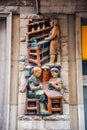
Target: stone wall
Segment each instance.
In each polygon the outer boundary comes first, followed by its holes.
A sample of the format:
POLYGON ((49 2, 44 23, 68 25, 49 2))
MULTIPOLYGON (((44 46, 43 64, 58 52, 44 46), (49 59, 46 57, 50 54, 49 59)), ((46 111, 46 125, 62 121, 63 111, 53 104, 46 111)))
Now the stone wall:
POLYGON ((6 6, 4 5, 9 6, 20 6, 18 5, 23 6, 27 6, 25 5, 30 6, 34 6, 32 5, 36 2, 33 0, 1 0, 0 3, 0 5, 2 5, 6 6))
POLYGON ((19 129, 24 130, 70 130, 70 124, 69 117, 67 114, 66 116, 64 115, 59 116, 61 115, 54 115, 56 116, 44 117, 39 116, 41 117, 34 117, 36 116, 32 117, 22 117, 24 116, 20 117, 18 124, 18 130, 21 130, 19 129))
MULTIPOLYGON (((63 13, 70 14, 81 11, 87 11, 87 1, 85 0, 78 0, 80 1, 76 0, 78 1, 74 0, 66 0, 68 1, 60 0, 62 1, 58 0, 53 1, 55 0, 39 0, 37 1, 39 1, 39 9, 41 13, 63 13)), ((5 0, 1 0, 0 3, 1 6, 18 6, 16 7, 24 6, 33 7, 35 10, 36 6, 36 2, 37 0, 5 0)))
MULTIPOLYGON (((20 50, 19 67, 19 85, 18 102, 18 130, 53 130, 70 130, 70 126, 69 103, 69 91, 68 74, 68 19, 67 15, 57 15, 55 16, 59 18, 59 22, 61 33, 61 65, 62 63, 61 70, 61 76, 63 83, 64 90, 63 97, 63 115, 59 115, 43 116, 26 116, 24 115, 25 111, 25 107, 26 97, 25 88, 27 80, 24 75, 25 59, 27 56, 27 46, 26 41, 27 37, 26 35, 27 29, 26 25, 29 19, 30 18, 39 17, 38 15, 32 14, 26 14, 26 9, 25 12, 22 12, 20 16, 20 50)), ((44 17, 52 18, 54 15, 52 16, 48 15, 44 17)), ((23 10, 22 8, 21 10, 23 10)))
MULTIPOLYGON (((76 43, 74 35, 75 35, 75 19, 73 15, 70 16, 66 14, 73 14, 77 11, 78 12, 83 11, 87 11, 87 1, 85 0, 73 1, 75 0, 64 2, 64 0, 41 0, 40 3, 40 12, 44 15, 42 16, 50 18, 54 16, 55 16, 59 18, 59 22, 61 31, 61 63, 62 61, 61 75, 63 83, 64 88, 63 99, 63 115, 40 116, 26 116, 24 115, 25 111, 25 107, 26 97, 25 88, 27 80, 24 75, 24 70, 25 64, 24 60, 25 60, 27 56, 26 33, 27 30, 26 25, 29 19, 30 18, 35 17, 39 17, 35 14, 36 12, 35 4, 35 0, 5 0, 1 0, 0 3, 0 13, 3 14, 7 14, 11 12, 14 14, 20 14, 20 16, 15 17, 17 16, 12 17, 13 21, 12 34, 13 34, 12 41, 12 53, 11 84, 10 105, 10 130, 16 130, 14 129, 23 130, 74 130, 78 130, 78 118, 79 120, 78 113, 77 93, 77 89, 80 87, 77 88, 77 84, 73 81, 76 79, 76 57, 75 52, 76 48, 76 43), (20 26, 20 44, 15 44, 19 42, 19 24, 20 26), (20 24, 19 22, 19 18, 20 17, 20 24), (18 75, 19 73, 19 77, 18 79, 18 75), (65 14, 67 15, 62 15, 65 14)), ((80 23, 76 23, 79 25, 79 28, 77 31, 77 35, 79 34, 78 31, 79 30, 81 31, 80 28, 80 23)), ((82 86, 79 84, 82 80, 79 82, 78 80, 78 86, 82 86)), ((80 39, 80 36, 77 40, 77 44, 80 39)), ((82 102, 83 98, 80 99, 82 100, 78 99, 82 102)), ((80 119, 82 119, 81 116, 82 117, 80 113, 80 119)), ((80 92, 82 92, 82 87, 81 88, 80 92)), ((83 125, 84 124, 81 120, 80 123, 81 121, 83 125)), ((79 68, 78 65, 77 68, 79 68)), ((83 109, 80 110, 83 111, 83 109)), ((83 13, 82 16, 83 18, 83 13)), ((81 66, 80 69, 81 71, 81 66)))

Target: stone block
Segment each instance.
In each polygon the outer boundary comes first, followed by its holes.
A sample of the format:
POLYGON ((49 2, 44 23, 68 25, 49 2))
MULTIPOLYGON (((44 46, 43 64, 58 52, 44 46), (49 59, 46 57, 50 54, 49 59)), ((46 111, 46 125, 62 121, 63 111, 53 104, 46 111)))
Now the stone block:
POLYGON ((26 36, 22 36, 24 37, 20 37, 20 42, 26 42, 26 36))
MULTIPOLYGON (((56 6, 51 6, 49 7, 50 13, 61 13, 62 9, 62 6, 60 6, 54 5, 56 6)), ((58 2, 57 1, 57 3, 58 3, 58 2)))
POLYGON ((20 27, 28 27, 26 25, 28 24, 29 20, 30 19, 20 19, 20 27))
POLYGON ((19 74, 19 92, 21 92, 25 90, 26 88, 26 84, 27 82, 25 76, 25 71, 20 71, 19 74))
POLYGON ((25 67, 25 63, 23 62, 19 62, 19 71, 24 71, 25 67))
POLYGON ((49 6, 50 2, 47 0, 41 0, 40 5, 41 3, 41 7, 43 6, 47 7, 45 6, 49 6))
POLYGON ((25 113, 25 103, 20 104, 19 102, 18 107, 18 116, 26 114, 25 113))
POLYGON ((25 42, 20 42, 20 55, 24 56, 22 55, 27 56, 27 52, 28 54, 27 50, 27 46, 25 42))
POLYGON ((77 16, 76 19, 76 59, 78 59, 82 60, 82 56, 81 43, 81 21, 80 17, 77 16))
POLYGON ((79 127, 80 125, 79 130, 83 130, 81 129, 85 130, 85 123, 87 123, 83 120, 85 119, 84 116, 84 105, 82 104, 80 105, 78 105, 78 109, 79 119, 78 118, 79 122, 79 127))
POLYGON ((35 14, 35 8, 33 7, 20 7, 20 14, 35 14))
POLYGON ((61 76, 64 89, 65 87, 68 91, 69 89, 69 85, 68 76, 68 72, 66 71, 61 71, 61 76))
POLYGON ((66 42, 63 43, 63 41, 61 44, 62 56, 63 57, 67 56, 68 58, 68 43, 66 42))
MULTIPOLYGON (((68 104, 69 104, 69 92, 66 92, 66 90, 63 94, 63 103, 68 104)), ((67 89, 67 91, 68 91, 68 90, 67 89)))
POLYGON ((35 120, 33 120, 29 121, 19 120, 18 123, 18 130, 22 130, 23 128, 23 130, 27 129, 32 130, 36 129, 37 130, 43 130, 45 125, 44 123, 45 123, 42 119, 41 121, 35 120))
POLYGON ((20 18, 24 20, 25 19, 40 19, 44 17, 41 15, 39 15, 35 13, 36 14, 30 13, 26 14, 20 14, 20 18))
POLYGON ((21 115, 19 118, 18 123, 18 130, 22 129, 25 130, 70 130, 70 120, 69 122, 70 118, 69 115, 58 115, 44 116, 43 117, 39 116, 25 116, 21 115))
POLYGON ((7 87, 5 89, 8 87, 4 84, 6 81, 5 77, 6 78, 7 77, 6 68, 5 69, 6 65, 6 61, 4 60, 0 60, 0 76, 1 74, 0 79, 0 87, 1 85, 0 90, 0 106, 2 104, 3 106, 3 100, 4 96, 3 95, 5 91, 4 92, 4 87, 7 87))
POLYGON ((65 17, 61 17, 60 22, 60 24, 61 36, 68 36, 68 26, 67 22, 68 24, 67 18, 68 20, 67 16, 65 17))
POLYGON ((13 20, 12 29, 13 36, 12 37, 12 60, 18 60, 19 56, 19 46, 20 48, 19 40, 19 36, 20 38, 19 33, 19 23, 20 21, 19 16, 13 16, 13 20))
POLYGON ((45 116, 44 115, 43 120, 48 121, 69 121, 70 120, 70 116, 68 114, 66 115, 62 114, 64 115, 56 114, 55 115, 45 116))
POLYGON ((46 121, 45 126, 46 129, 57 130, 67 130, 68 129, 69 130, 70 128, 70 121, 46 121))
POLYGON ((68 56, 63 56, 65 55, 61 56, 61 60, 63 64, 63 62, 68 62, 68 56))
POLYGON ((12 61, 12 65, 10 66, 12 66, 11 75, 11 101, 10 99, 11 103, 11 104, 16 105, 17 104, 18 96, 17 98, 18 92, 18 61, 12 61))
POLYGON ((53 1, 55 0, 50 0, 50 6, 54 6, 52 7, 57 6, 63 6, 64 2, 63 0, 59 1, 61 0, 57 0, 53 1))
POLYGON ((25 27, 21 27, 20 30, 20 37, 25 37, 27 32, 27 28, 25 24, 25 27))
POLYGON ((77 109, 78 111, 77 105, 70 105, 70 127, 71 129, 69 130, 78 130, 79 129, 78 126, 78 113, 77 109))
POLYGON ((11 105, 10 108, 10 119, 9 117, 10 121, 10 126, 9 130, 16 130, 17 126, 17 107, 18 109, 17 105, 11 105))
POLYGON ((5 28, 6 24, 4 20, 0 20, 0 29, 1 27, 0 32, 0 61, 5 61, 8 57, 8 53, 6 56, 6 53, 9 49, 9 45, 4 43, 9 43, 7 42, 6 41, 6 26, 5 28))
POLYGON ((63 115, 69 115, 70 113, 70 111, 69 104, 63 104, 63 115))
POLYGON ((61 71, 61 76, 63 84, 64 87, 68 89, 69 88, 68 83, 68 62, 62 62, 61 71))
POLYGON ((22 62, 24 62, 25 58, 28 58, 24 55, 20 55, 19 57, 19 61, 22 62))
POLYGON ((63 11, 64 12, 68 13, 69 14, 74 13, 74 12, 76 8, 76 6, 71 4, 67 4, 69 5, 65 5, 63 11))
POLYGON ((49 13, 50 12, 50 8, 47 6, 48 7, 42 6, 40 10, 41 13, 49 13))
POLYGON ((75 27, 75 23, 74 16, 70 15, 69 18, 69 43, 68 48, 69 46, 68 50, 69 48, 69 61, 75 61, 76 57, 76 48, 75 35, 74 36, 75 32, 75 28, 73 27, 75 27))
MULTIPOLYGON (((17 6, 9 6, 5 5, 7 6, 0 6, 0 12, 3 13, 7 13, 12 12, 19 13, 19 7, 17 6)), ((7 4, 7 1, 6 2, 7 4)), ((3 3, 4 3, 4 2, 3 1, 3 3)))
POLYGON ((18 104, 25 104, 26 100, 26 93, 20 93, 19 91, 18 98, 18 104))
POLYGON ((36 120, 41 121, 42 120, 42 116, 36 115, 29 115, 31 116, 25 115, 22 115, 18 116, 18 118, 19 122, 20 120, 24 120, 26 122, 27 121, 36 120))
POLYGON ((19 47, 19 43, 18 42, 14 42, 17 44, 13 45, 14 46, 12 52, 12 60, 17 61, 18 61, 19 57, 19 49, 20 51, 19 47))
POLYGON ((77 93, 76 80, 76 64, 73 60, 72 62, 69 62, 69 83, 70 97, 70 104, 77 104, 77 93))
POLYGON ((61 71, 67 71, 68 74, 68 62, 66 61, 67 62, 62 62, 61 71))
POLYGON ((69 40, 67 39, 69 39, 68 36, 61 36, 61 40, 60 38, 61 42, 62 45, 62 43, 65 44, 63 43, 67 44, 69 40))
POLYGON ((82 76, 82 70, 81 72, 82 68, 82 60, 77 60, 77 64, 76 62, 77 66, 77 92, 78 104, 83 104, 83 89, 82 76))

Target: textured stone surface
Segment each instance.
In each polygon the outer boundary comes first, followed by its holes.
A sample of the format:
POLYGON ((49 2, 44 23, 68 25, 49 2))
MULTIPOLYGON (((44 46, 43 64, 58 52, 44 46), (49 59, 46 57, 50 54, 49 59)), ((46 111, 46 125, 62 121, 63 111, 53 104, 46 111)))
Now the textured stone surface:
POLYGON ((24 124, 24 121, 19 121, 18 126, 18 130, 21 130, 19 129, 24 130, 26 129, 27 130, 70 130, 70 122, 68 121, 58 121, 60 122, 52 121, 46 121, 46 122, 42 120, 43 121, 26 121, 24 124))
POLYGON ((6 120, 5 120, 7 117, 7 103, 8 99, 7 101, 8 92, 7 94, 8 90, 8 83, 7 85, 8 80, 8 76, 9 74, 7 73, 8 67, 9 66, 5 63, 8 62, 8 54, 6 57, 6 52, 8 49, 8 45, 6 41, 6 35, 5 35, 6 33, 5 28, 6 30, 5 26, 6 26, 5 22, 7 21, 3 20, 0 20, 0 107, 1 105, 0 110, 0 129, 6 129, 6 124, 5 126, 6 120))
MULTIPOLYGON (((19 7, 17 6, 14 7, 14 6, 0 6, 0 12, 3 13, 7 13, 11 12, 15 13, 19 13, 19 7)), ((1 2, 0 4, 1 5, 1 2)))
POLYGON ((46 121, 46 127, 47 129, 56 130, 63 130, 61 129, 65 130, 70 129, 70 121, 51 121, 53 122, 49 121, 46 121))
POLYGON ((27 50, 27 46, 26 42, 20 42, 20 56, 27 56, 27 52, 28 54, 27 50))
POLYGON ((77 60, 77 78, 78 76, 77 82, 78 86, 77 84, 78 96, 77 94, 78 100, 78 104, 83 104, 83 95, 82 91, 83 93, 82 82, 82 71, 78 71, 82 69, 82 61, 81 60, 77 60))
MULTIPOLYGON (((28 27, 26 26, 28 23, 29 19, 25 19, 21 18, 20 21, 20 30, 22 26, 23 27, 28 27)), ((21 17, 23 16, 22 14, 21 17)))
POLYGON ((77 120, 78 116, 77 118, 78 110, 77 105, 70 105, 70 117, 71 123, 70 124, 71 130, 78 130, 79 129, 78 126, 78 118, 77 120))
POLYGON ((29 14, 35 14, 35 8, 33 4, 33 7, 20 7, 20 14, 26 14, 24 15, 29 14))
POLYGON ((12 71, 11 76, 12 74, 11 78, 11 82, 12 80, 11 84, 12 88, 11 86, 11 101, 10 99, 11 104, 17 104, 18 96, 17 98, 18 90, 18 61, 13 61, 12 64, 12 71), (16 76, 16 74, 17 74, 17 75, 16 76))
POLYGON ((19 0, 21 1, 17 0, 12 1, 14 0, 1 0, 0 3, 2 5, 11 5, 9 6, 15 5, 19 5, 23 6, 24 5, 28 5, 29 6, 30 5, 31 6, 35 3, 34 0, 19 0))
POLYGON ((12 37, 12 60, 17 61, 19 59, 19 55, 20 45, 19 40, 20 34, 19 36, 20 29, 20 25, 19 27, 20 22, 19 15, 18 17, 14 16, 13 15, 13 19, 14 19, 16 20, 13 20, 12 27, 12 32, 14 35, 12 37))
POLYGON ((22 91, 24 91, 26 87, 26 82, 27 82, 25 78, 25 74, 24 71, 20 71, 19 74, 19 92, 22 91))
MULTIPOLYGON (((24 114, 23 115, 18 122, 18 130, 61 130, 59 129, 63 130, 65 129, 70 130, 78 130, 77 123, 78 125, 78 119, 75 115, 79 114, 79 124, 81 124, 81 127, 79 127, 81 130, 84 129, 83 124, 85 124, 81 121, 84 121, 83 112, 83 106, 81 106, 83 103, 83 99, 80 97, 83 97, 82 82, 82 78, 81 76, 82 74, 80 70, 82 69, 81 62, 81 36, 80 19, 77 19, 76 32, 76 42, 77 44, 75 49, 75 44, 73 44, 75 41, 73 35, 75 35, 75 31, 72 32, 68 32, 70 27, 71 29, 76 27, 73 23, 76 19, 71 18, 70 21, 68 16, 67 15, 63 15, 63 13, 70 14, 77 12, 79 12, 79 10, 83 11, 87 11, 87 1, 85 0, 78 0, 80 1, 72 0, 66 0, 68 1, 60 0, 41 0, 40 3, 40 11, 43 13, 49 13, 48 16, 44 14, 45 18, 46 16, 50 18, 55 16, 59 18, 60 27, 61 33, 61 58, 62 62, 61 75, 64 87, 65 87, 64 93, 63 106, 63 115, 55 115, 43 117, 41 116, 33 116, 35 117, 29 116, 24 116, 25 106, 25 102, 26 98, 25 97, 25 93, 20 93, 21 90, 24 91, 26 84, 26 80, 24 76, 24 65, 25 67, 24 59, 27 54, 27 50, 25 40, 26 42, 26 35, 25 37, 26 30, 26 26, 28 19, 33 18, 39 18, 43 17, 41 16, 36 15, 35 2, 35 0, 5 0, 0 0, 0 5, 7 5, 5 6, 0 6, 0 12, 2 13, 6 13, 13 12, 13 14, 18 13, 20 13, 20 22, 15 20, 14 19, 13 24, 19 25, 20 23, 20 57, 19 54, 19 39, 17 42, 18 35, 16 34, 14 35, 15 32, 19 30, 19 28, 17 29, 15 28, 12 33, 13 35, 13 40, 14 44, 12 44, 12 58, 11 87, 11 98, 10 103, 14 105, 11 105, 10 120, 10 128, 11 130, 16 129, 17 111, 19 116, 20 115, 24 114), (70 103, 70 112, 69 109, 69 93, 71 98, 74 97, 71 102, 77 103, 75 99, 77 94, 73 91, 76 91, 77 89, 78 104, 79 104, 78 108, 70 103), (72 51, 76 49, 76 53, 77 65, 77 76, 76 78, 75 75, 75 53, 72 51), (77 81, 78 87, 74 81, 77 77, 79 79, 77 81), (72 119, 71 123, 71 129, 70 128, 70 122, 69 113, 72 119), (18 83, 18 71, 19 73, 19 86, 18 83), (17 109, 17 100, 19 104, 18 108, 18 112, 17 109), (17 97, 18 91, 18 87, 19 89, 19 97, 17 97), (69 59, 70 63, 68 65, 68 61, 69 59), (58 14, 57 16, 57 13, 61 13, 60 15, 58 14), (73 81, 69 79, 69 78, 73 79, 73 81), (71 37, 68 36, 70 33, 71 37), (18 64, 18 59, 19 61, 19 65, 18 64), (67 45, 70 44, 70 46, 67 45), (78 113, 77 112, 78 109, 78 113)), ((2 67, 4 65, 3 61, 0 61, 2 63, 2 67)), ((0 60, 4 60, 2 56, 0 60)), ((1 70, 1 73, 3 73, 3 70, 1 70)), ((6 59, 6 64, 8 63, 6 59)), ((6 49, 5 46, 4 49, 6 49)), ((1 54, 4 55, 4 53, 1 54)), ((5 112, 4 115, 6 114, 5 112)))
POLYGON ((38 130, 42 130, 44 127, 44 121, 43 120, 39 121, 34 121, 36 120, 32 121, 33 120, 29 121, 19 121, 18 124, 18 130, 25 129, 37 129, 38 127, 38 130))
POLYGON ((78 109, 79 119, 78 119, 80 124, 78 125, 80 126, 79 130, 83 130, 81 129, 85 130, 85 122, 86 124, 85 120, 86 121, 84 117, 84 106, 85 105, 81 104, 79 106, 78 104, 78 109))
POLYGON ((18 117, 19 121, 22 120, 27 121, 31 120, 29 121, 34 120, 42 120, 42 116, 35 115, 33 116, 29 116, 21 115, 18 117))
POLYGON ((77 1, 73 0, 75 1, 71 0, 72 1, 68 0, 67 1, 61 0, 62 1, 58 0, 54 0, 56 1, 52 0, 51 1, 49 0, 50 1, 42 0, 41 1, 41 12, 44 12, 44 8, 48 8, 49 9, 45 11, 48 11, 48 13, 52 12, 56 12, 61 13, 59 12, 66 13, 70 13, 68 14, 73 13, 76 11, 81 10, 86 10, 87 1, 86 0, 82 0, 81 2, 81 0, 77 1), (47 1, 47 5, 45 4, 47 1))
POLYGON ((69 83, 70 97, 70 104, 77 104, 77 99, 76 88, 77 90, 76 85, 76 63, 74 61, 70 61, 72 62, 69 62, 69 83))
POLYGON ((20 20, 18 15, 16 16, 17 15, 13 16, 13 22, 12 26, 13 24, 12 29, 13 36, 12 39, 12 57, 11 68, 12 66, 11 75, 11 95, 10 93, 11 97, 10 101, 12 105, 17 105, 18 103, 18 96, 17 98, 18 94, 17 96, 18 92, 18 72, 19 60, 18 62, 19 56, 19 44, 20 46, 19 41, 19 24, 18 24, 20 20))
POLYGON ((25 103, 21 103, 21 105, 19 102, 18 107, 18 116, 26 114, 25 113, 25 103))
POLYGON ((26 36, 27 29, 26 24, 25 26, 20 28, 20 33, 21 37, 26 36))
POLYGON ((19 93, 19 95, 18 100, 19 98, 18 103, 21 104, 25 104, 26 98, 26 93, 19 93))
POLYGON ((17 113, 18 113, 17 109, 18 109, 17 105, 11 105, 10 110, 10 126, 9 130, 16 130, 17 126, 16 127, 17 121, 17 113))
MULTIPOLYGON (((59 115, 45 116, 24 116, 25 111, 25 107, 26 97, 25 93, 20 93, 23 92, 24 92, 26 84, 27 79, 26 81, 24 74, 24 69, 25 63, 23 61, 25 57, 26 55, 27 57, 27 47, 25 42, 20 42, 20 54, 19 61, 20 59, 19 66, 19 71, 20 69, 19 76, 19 88, 18 105, 18 113, 19 117, 18 126, 18 130, 21 129, 25 130, 29 129, 34 130, 38 129, 42 130, 55 130, 70 129, 70 124, 69 119, 70 121, 69 112, 69 94, 68 77, 68 29, 67 20, 67 16, 61 15, 59 17, 58 15, 60 27, 61 33, 61 58, 62 62, 61 75, 63 83, 63 88, 64 86, 63 93, 63 97, 64 95, 63 102, 63 115, 59 115), (61 124, 63 123, 65 124, 65 128, 64 125, 61 124), (39 123, 39 127, 38 125, 39 123)), ((28 23, 29 18, 33 18, 37 17, 38 19, 38 16, 33 14, 34 15, 29 14, 23 15, 25 14, 21 14, 20 23, 20 39, 22 39, 25 34, 27 30, 26 28, 26 24, 28 23)))
POLYGON ((68 90, 68 62, 62 62, 61 71, 61 75, 64 87, 66 87, 68 90))
POLYGON ((58 114, 60 115, 57 114, 55 115, 47 116, 43 116, 44 121, 45 120, 54 121, 69 121, 70 118, 68 114, 66 115, 62 115, 58 114))
POLYGON ((53 115, 55 116, 51 115, 53 116, 42 116, 44 117, 40 116, 19 116, 18 126, 18 130, 23 129, 23 130, 27 129, 32 130, 30 129, 35 130, 33 129, 38 130, 63 130, 61 129, 66 130, 70 130, 70 127, 69 116, 61 115, 62 116, 58 115, 53 115))
MULTIPOLYGON (((58 0, 50 0, 52 1, 48 0, 47 1, 45 0, 41 0, 39 4, 40 5, 39 10, 40 8, 41 13, 66 13, 71 14, 78 11, 85 11, 87 10, 86 5, 87 7, 87 1, 85 0, 81 0, 77 1, 73 0, 66 0, 68 1, 60 0, 62 1, 58 0)), ((13 6, 17 6, 17 8, 21 7, 20 10, 21 13, 36 13, 36 1, 34 0, 19 0, 21 1, 17 0, 12 1, 14 0, 1 0, 0 3, 0 5, 5 6, 7 6, 3 8, 6 8, 4 9, 8 11, 9 10, 8 7, 9 7, 11 11, 18 12, 17 9, 13 9, 16 7, 10 7, 13 6)), ((1 11, 3 10, 2 8, 1 11)))
POLYGON ((70 113, 70 109, 69 104, 63 104, 63 114, 65 115, 69 115, 70 113))

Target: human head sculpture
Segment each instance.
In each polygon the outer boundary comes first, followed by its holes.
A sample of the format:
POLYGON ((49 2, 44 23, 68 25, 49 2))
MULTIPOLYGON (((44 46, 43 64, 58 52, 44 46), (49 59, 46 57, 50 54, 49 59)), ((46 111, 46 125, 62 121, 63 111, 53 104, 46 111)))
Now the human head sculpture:
POLYGON ((34 76, 38 78, 39 77, 40 77, 42 71, 40 67, 34 67, 32 71, 33 71, 34 76))
POLYGON ((58 26, 58 19, 57 18, 53 18, 50 23, 51 27, 56 26, 58 26))
POLYGON ((52 76, 54 78, 58 77, 59 71, 59 69, 54 67, 53 69, 52 67, 50 71, 52 76))

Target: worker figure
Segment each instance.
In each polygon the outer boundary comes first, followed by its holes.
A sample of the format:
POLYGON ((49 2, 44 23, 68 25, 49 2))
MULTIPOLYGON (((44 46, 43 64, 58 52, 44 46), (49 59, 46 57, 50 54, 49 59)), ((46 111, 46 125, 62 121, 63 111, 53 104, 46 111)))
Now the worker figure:
MULTIPOLYGON (((52 22, 51 20, 50 24, 52 28, 52 29, 49 36, 44 38, 46 39, 44 40, 50 40, 51 41, 50 46, 50 63, 49 61, 48 65, 53 66, 55 61, 56 50, 58 46, 60 38, 60 32, 58 26, 58 21, 55 17, 53 20, 52 18, 52 22)), ((57 57, 57 61, 56 65, 60 65, 60 53, 58 52, 59 53, 57 57)))
POLYGON ((59 71, 59 69, 54 67, 55 68, 53 68, 50 70, 52 77, 49 81, 48 85, 48 89, 53 90, 54 89, 58 91, 60 91, 62 88, 62 82, 60 77, 58 77, 59 71))
POLYGON ((33 73, 30 78, 29 78, 26 86, 27 90, 27 94, 28 98, 37 98, 39 102, 40 111, 39 109, 40 114, 47 114, 47 112, 45 108, 45 99, 44 90, 43 92, 42 87, 43 87, 39 79, 40 75, 41 77, 41 72, 42 72, 41 68, 37 67, 34 67, 33 69, 33 73))

